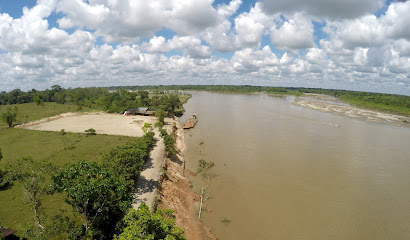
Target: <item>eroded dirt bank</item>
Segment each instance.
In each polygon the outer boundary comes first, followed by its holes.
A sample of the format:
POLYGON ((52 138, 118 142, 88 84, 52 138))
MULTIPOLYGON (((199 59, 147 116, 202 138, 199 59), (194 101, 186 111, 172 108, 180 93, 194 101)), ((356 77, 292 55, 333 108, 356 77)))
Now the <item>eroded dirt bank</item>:
MULTIPOLYGON (((186 238, 191 240, 202 239, 204 234, 205 234, 207 238, 216 239, 211 233, 210 229, 203 226, 198 218, 197 211, 199 209, 200 201, 200 196, 193 192, 192 186, 189 180, 189 176, 195 175, 192 171, 184 169, 184 159, 180 158, 173 161, 170 159, 166 159, 164 167, 164 173, 160 181, 158 200, 158 207, 161 208, 171 209, 175 211, 174 213, 176 218, 176 224, 184 229, 186 238)), ((186 146, 184 140, 184 133, 179 123, 176 123, 177 130, 176 131, 176 146, 181 153, 185 150, 186 146)))
POLYGON ((368 122, 374 123, 387 124, 395 126, 406 127, 410 127, 410 118, 408 117, 375 111, 360 108, 352 106, 336 98, 330 96, 318 94, 305 94, 304 96, 296 98, 294 103, 295 105, 317 110, 324 112, 328 112, 333 113, 338 115, 342 115, 362 120, 368 122))

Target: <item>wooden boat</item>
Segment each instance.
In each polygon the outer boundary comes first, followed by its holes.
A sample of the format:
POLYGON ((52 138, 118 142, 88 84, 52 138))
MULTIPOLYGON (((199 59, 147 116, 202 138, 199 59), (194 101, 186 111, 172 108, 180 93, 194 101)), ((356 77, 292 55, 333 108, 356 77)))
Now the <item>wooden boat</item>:
POLYGON ((189 129, 194 127, 198 121, 196 114, 193 114, 193 116, 185 121, 183 125, 182 124, 183 129, 189 129))

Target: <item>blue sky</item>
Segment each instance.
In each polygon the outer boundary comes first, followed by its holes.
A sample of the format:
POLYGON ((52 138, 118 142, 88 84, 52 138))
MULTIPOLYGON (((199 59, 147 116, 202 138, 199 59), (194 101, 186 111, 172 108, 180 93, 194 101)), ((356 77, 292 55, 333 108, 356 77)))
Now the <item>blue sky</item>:
POLYGON ((410 21, 410 2, 374 0, 289 0, 285 1, 263 0, 259 1, 223 0, 155 0, 149 1, 109 0, 22 0, 16 1, 0 0, 0 73, 2 78, 0 90, 24 89, 44 89, 56 84, 66 87, 92 86, 174 84, 235 84, 280 86, 317 87, 395 93, 410 95, 410 33, 407 26, 410 21))

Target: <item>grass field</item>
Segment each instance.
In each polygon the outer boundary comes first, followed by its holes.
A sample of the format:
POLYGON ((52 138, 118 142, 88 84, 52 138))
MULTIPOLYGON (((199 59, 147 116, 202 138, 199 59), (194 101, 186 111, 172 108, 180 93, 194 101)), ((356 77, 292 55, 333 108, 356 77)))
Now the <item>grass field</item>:
MULTIPOLYGON (((4 170, 7 164, 13 162, 22 157, 31 157, 36 161, 46 160, 54 164, 59 167, 67 164, 76 162, 80 160, 100 162, 102 155, 109 152, 111 148, 121 145, 133 140, 134 138, 122 136, 99 135, 89 136, 83 134, 67 133, 63 135, 57 132, 45 132, 14 128, 2 128, 0 131, 0 147, 3 154, 3 158, 0 163, 0 168, 4 170)), ((0 225, 18 230, 25 225, 34 223, 33 214, 27 205, 23 201, 23 194, 22 187, 16 181, 12 188, 0 191, 0 225)), ((70 206, 65 202, 63 194, 53 194, 45 197, 43 201, 44 210, 47 216, 51 216, 62 213, 75 219, 73 215, 70 206)), ((36 118, 29 115, 28 119, 42 118, 50 116, 44 113, 36 113, 36 118)), ((62 108, 59 109, 61 114, 62 108)))
MULTIPOLYGON (((16 123, 21 123, 28 122, 45 118, 57 115, 68 112, 87 112, 94 111, 93 109, 84 107, 80 107, 76 105, 61 104, 55 103, 51 103, 47 102, 42 105, 38 105, 34 103, 30 103, 10 105, 0 105, 0 114, 8 107, 13 107, 11 108, 17 107, 18 110, 16 123)), ((5 122, 1 119, 0 127, 7 126, 5 122)))

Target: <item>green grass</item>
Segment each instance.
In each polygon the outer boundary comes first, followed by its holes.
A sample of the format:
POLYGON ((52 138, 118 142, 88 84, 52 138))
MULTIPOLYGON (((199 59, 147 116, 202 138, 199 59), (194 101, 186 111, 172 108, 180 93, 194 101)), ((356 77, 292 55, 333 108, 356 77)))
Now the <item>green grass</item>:
MULTIPOLYGON (((36 161, 46 160, 54 164, 59 167, 70 163, 74 163, 80 160, 101 162, 102 155, 109 152, 111 148, 121 145, 133 140, 135 138, 120 136, 100 135, 88 136, 84 134, 67 133, 63 135, 57 132, 46 132, 12 128, 3 128, 0 132, 0 146, 4 157, 0 163, 0 168, 5 169, 7 163, 15 161, 21 157, 31 157, 36 161)), ((0 223, 4 226, 18 230, 23 226, 29 224, 33 224, 33 214, 27 205, 23 201, 23 195, 22 188, 18 182, 15 182, 11 189, 4 190, 0 191, 0 223)), ((64 214, 76 219, 72 214, 71 207, 65 202, 63 194, 56 194, 44 197, 43 204, 45 212, 49 217, 63 212, 64 214)))
MULTIPOLYGON (((0 114, 8 107, 13 107, 11 108, 17 107, 18 111, 16 123, 23 123, 41 119, 57 115, 68 112, 85 112, 94 111, 93 109, 85 107, 80 107, 75 105, 52 103, 47 102, 42 105, 38 105, 34 103, 17 104, 11 105, 0 105, 0 114)), ((0 126, 7 126, 5 122, 1 120, 0 126)))

